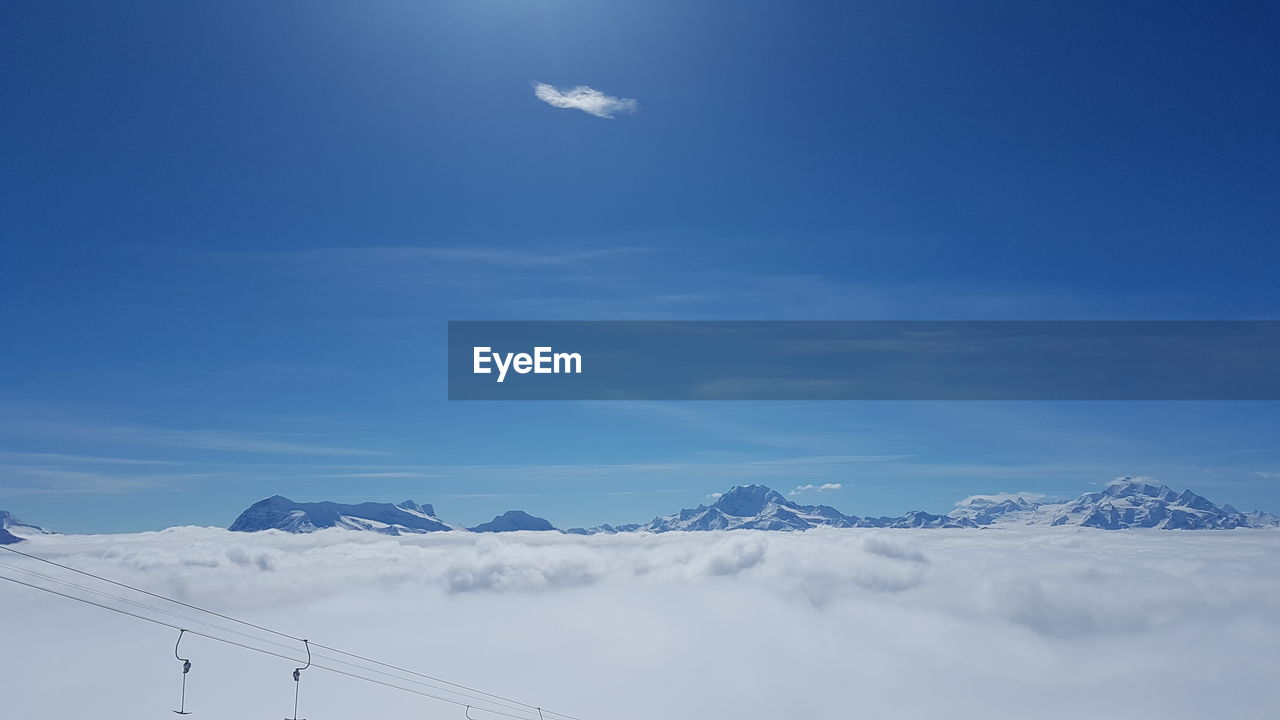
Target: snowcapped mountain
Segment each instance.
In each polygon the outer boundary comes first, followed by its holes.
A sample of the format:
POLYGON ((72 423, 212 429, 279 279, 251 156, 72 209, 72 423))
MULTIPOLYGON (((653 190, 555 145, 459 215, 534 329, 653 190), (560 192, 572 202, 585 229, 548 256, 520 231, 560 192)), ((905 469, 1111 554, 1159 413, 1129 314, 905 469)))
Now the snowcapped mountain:
POLYGON ((976 495, 957 502, 956 508, 947 515, 957 519, 967 519, 978 525, 989 525, 998 521, 1005 522, 1027 521, 1036 516, 1040 504, 1025 497, 1016 495, 1004 495, 998 496, 976 495))
POLYGON ((431 505, 420 506, 412 501, 405 501, 396 505, 381 503, 344 504, 329 502, 299 503, 277 495, 256 503, 242 513, 228 529, 249 532, 274 529, 297 533, 311 532, 318 529, 335 527, 348 529, 371 531, 392 535, 450 530, 452 527, 436 518, 431 505))
POLYGON ((0 536, 0 544, 6 544, 17 542, 26 537, 49 534, 54 534, 42 528, 22 521, 16 518, 11 512, 0 510, 0 531, 4 531, 0 536), (12 540, 5 541, 5 536, 15 538, 12 540))
POLYGON ((6 529, 0 528, 0 545, 14 544, 22 541, 22 538, 15 536, 6 529))
POLYGON ((975 496, 960 502, 950 515, 969 519, 980 525, 1014 524, 1093 527, 1103 529, 1151 528, 1166 529, 1229 529, 1239 527, 1259 527, 1280 526, 1280 517, 1259 512, 1241 513, 1229 505, 1219 506, 1189 490, 1177 492, 1164 485, 1153 485, 1144 480, 1125 477, 1115 480, 1102 491, 1083 494, 1071 501, 1038 503, 1023 497, 1001 496, 975 496))
POLYGON ((1074 525, 1107 529, 1118 529, 1138 527, 1169 529, 1226 529, 1249 526, 1249 521, 1245 516, 1229 506, 1220 507, 1189 490, 1178 493, 1163 485, 1157 487, 1140 480, 1123 478, 1111 483, 1104 491, 1084 494, 1056 509, 1051 525, 1074 525))
POLYGON ((973 521, 917 511, 898 517, 861 518, 844 514, 828 505, 801 505, 789 500, 779 493, 763 485, 736 486, 718 498, 712 505, 683 510, 673 515, 656 518, 637 529, 652 532, 753 529, 760 530, 803 530, 815 527, 851 528, 856 527, 926 527, 930 528, 977 527, 973 521))
POLYGON ((855 527, 859 518, 851 518, 828 506, 802 506, 787 499, 779 493, 765 486, 754 485, 736 486, 719 497, 712 505, 682 510, 676 514, 656 518, 637 529, 652 532, 725 530, 742 529, 775 530, 802 530, 820 526, 855 527))
POLYGON ((510 510, 488 522, 469 528, 473 532, 507 532, 527 530, 534 531, 555 531, 556 529, 550 522, 542 518, 533 516, 523 511, 517 510, 510 510))

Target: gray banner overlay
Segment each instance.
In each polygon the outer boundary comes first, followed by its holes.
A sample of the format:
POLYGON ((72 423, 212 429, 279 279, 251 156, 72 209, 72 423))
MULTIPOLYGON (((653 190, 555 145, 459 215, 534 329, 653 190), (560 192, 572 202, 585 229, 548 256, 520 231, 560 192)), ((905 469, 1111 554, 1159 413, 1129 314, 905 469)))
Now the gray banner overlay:
POLYGON ((453 400, 1280 400, 1280 321, 808 322, 465 322, 449 322, 449 399, 453 400))

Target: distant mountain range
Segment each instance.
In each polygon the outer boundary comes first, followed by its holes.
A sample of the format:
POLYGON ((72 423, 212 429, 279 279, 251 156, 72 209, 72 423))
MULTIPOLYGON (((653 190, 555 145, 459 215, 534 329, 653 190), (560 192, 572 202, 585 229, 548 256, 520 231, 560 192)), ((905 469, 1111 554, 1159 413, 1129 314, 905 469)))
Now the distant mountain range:
POLYGON ((1079 526, 1113 530, 1131 528, 1187 529, 1215 529, 1280 527, 1280 517, 1260 512, 1241 513, 1228 505, 1219 506, 1188 490, 1180 492, 1132 478, 1121 478, 1098 492, 1086 493, 1070 501, 1041 502, 1022 496, 974 496, 957 503, 954 510, 943 516, 916 510, 897 517, 862 517, 847 515, 827 505, 801 505, 763 485, 735 486, 711 503, 653 519, 647 523, 558 530, 548 521, 519 510, 509 511, 473 528, 461 528, 438 519, 432 506, 406 501, 395 505, 384 503, 339 504, 330 502, 298 503, 278 495, 259 502, 242 513, 229 528, 234 531, 280 530, 298 533, 333 527, 377 532, 392 535, 466 529, 472 532, 552 531, 583 535, 637 532, 704 531, 750 529, 772 531, 804 530, 817 527, 854 528, 971 528, 1006 525, 1079 526))
MULTIPOLYGON (((432 506, 406 501, 396 504, 370 502, 355 504, 328 502, 298 502, 276 495, 253 504, 229 526, 232 531, 253 532, 271 529, 300 534, 333 527, 391 535, 414 534, 453 530, 486 533, 541 531, 583 535, 647 532, 734 530, 794 531, 820 527, 847 528, 976 528, 1013 525, 1089 527, 1110 530, 1145 528, 1189 530, 1280 527, 1280 516, 1258 511, 1242 512, 1228 505, 1220 506, 1189 490, 1178 491, 1140 479, 1120 478, 1099 491, 1083 494, 1070 501, 1043 501, 1020 495, 977 495, 961 500, 949 514, 937 515, 917 510, 895 517, 863 517, 847 515, 827 505, 802 505, 763 485, 735 486, 709 504, 690 508, 643 523, 557 529, 549 521, 520 510, 511 510, 469 529, 440 519, 432 506)), ((10 544, 49 532, 0 510, 0 544, 10 544)))

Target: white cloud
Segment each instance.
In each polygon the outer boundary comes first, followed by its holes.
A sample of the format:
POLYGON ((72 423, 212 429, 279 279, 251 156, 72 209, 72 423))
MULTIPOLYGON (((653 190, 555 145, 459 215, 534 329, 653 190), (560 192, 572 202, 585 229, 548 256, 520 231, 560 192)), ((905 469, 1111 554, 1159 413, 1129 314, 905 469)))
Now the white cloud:
POLYGON ((808 484, 798 486, 789 492, 789 495, 794 496, 807 492, 814 491, 820 492, 839 491, 843 486, 839 483, 825 483, 820 485, 808 484))
MULTIPOLYGON (((22 549, 327 644, 588 719, 822 717, 854 701, 867 716, 1075 720, 1083 696, 1111 717, 1203 718, 1221 715, 1223 696, 1240 716, 1266 716, 1280 626, 1280 531, 1189 532, 1011 528, 961 532, 922 530, 816 530, 803 533, 730 532, 580 537, 533 533, 490 535, 443 533, 395 538, 343 531, 239 534, 207 527, 127 535, 39 537, 22 549), (973 688, 996 688, 969 703, 973 688), (707 687, 732 687, 734 692, 708 694, 707 687), (1159 687, 1160 692, 1134 693, 1133 687, 1159 687)), ((16 718, 47 714, 49 697, 58 697, 60 713, 106 720, 167 715, 180 678, 170 631, 0 582, 0 635, 14 652, 0 653, 7 713, 16 718), (74 694, 65 692, 66 657, 95 671, 77 675, 74 694)), ((187 685, 188 707, 203 717, 240 717, 292 711, 291 663, 222 646, 198 637, 182 641, 194 664, 187 685)), ((300 710, 305 717, 463 715, 462 710, 315 669, 303 674, 300 710)))
POLYGON ((535 96, 553 107, 579 110, 603 118, 611 118, 620 113, 632 113, 638 109, 638 100, 610 96, 588 86, 578 86, 564 91, 546 83, 535 83, 534 88, 535 96))

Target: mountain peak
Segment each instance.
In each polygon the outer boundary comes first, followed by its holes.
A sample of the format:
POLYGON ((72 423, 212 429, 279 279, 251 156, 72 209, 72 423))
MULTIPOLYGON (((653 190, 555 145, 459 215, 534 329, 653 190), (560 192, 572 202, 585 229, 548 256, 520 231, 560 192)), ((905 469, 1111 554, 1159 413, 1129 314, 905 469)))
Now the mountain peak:
POLYGON ((425 512, 426 508, 412 510, 390 504, 369 502, 356 504, 325 502, 298 503, 278 494, 255 503, 238 517, 229 530, 249 532, 272 529, 294 532, 305 532, 334 527, 367 530, 393 535, 405 532, 416 533, 448 530, 450 528, 425 512))
POLYGON ((1168 487, 1163 485, 1158 486, 1148 483, 1146 478, 1120 477, 1110 482, 1103 493, 1112 497, 1127 497, 1137 495, 1141 495, 1153 497, 1158 497, 1164 494, 1172 494, 1168 487))
POLYGON ((781 494, 764 485, 752 484, 734 487, 719 497, 713 505, 682 510, 674 515, 658 517, 639 528, 650 532, 728 530, 737 529, 774 530, 802 530, 820 526, 843 527, 855 527, 860 522, 858 518, 847 516, 828 506, 801 506, 787 499, 781 494))
POLYGON ((407 500, 397 503, 395 507, 408 511, 414 512, 428 516, 435 517, 435 512, 432 504, 421 505, 412 500, 407 500))
POLYGON ((533 516, 521 510, 510 510, 489 521, 469 529, 474 532, 508 532, 524 530, 543 531, 553 531, 557 529, 547 520, 533 516))
POLYGON ((26 536, 53 534, 49 531, 21 520, 8 511, 0 510, 0 531, 4 531, 0 536, 0 544, 7 544, 20 541, 26 536))
POLYGON ((742 486, 735 486, 718 498, 712 507, 727 515, 738 517, 752 517, 760 514, 768 505, 773 504, 789 507, 795 506, 779 493, 766 486, 757 484, 742 486))

